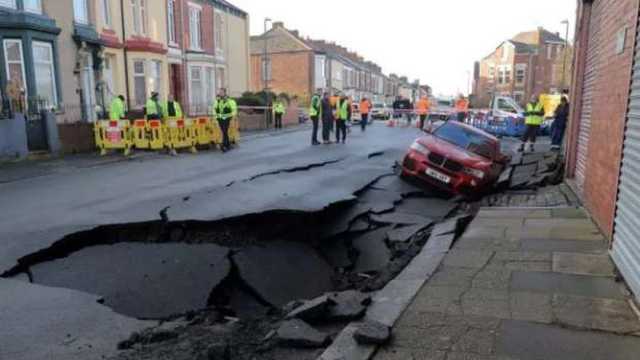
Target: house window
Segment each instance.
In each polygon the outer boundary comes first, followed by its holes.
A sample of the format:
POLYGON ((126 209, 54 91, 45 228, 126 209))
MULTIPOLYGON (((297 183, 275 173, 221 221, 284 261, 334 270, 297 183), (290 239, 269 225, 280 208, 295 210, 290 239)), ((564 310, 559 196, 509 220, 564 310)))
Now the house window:
POLYGON ((176 44, 176 33, 175 10, 175 0, 169 0, 168 3, 167 18, 168 16, 168 33, 169 43, 172 44, 176 44))
POLYGON ((490 79, 493 79, 495 76, 495 66, 493 65, 489 65, 489 71, 488 75, 490 79))
POLYGON ((42 9, 41 0, 23 0, 24 8, 25 11, 28 12, 40 14, 42 13, 42 9))
POLYGON ((57 94, 54 63, 52 47, 50 43, 40 42, 33 42, 33 55, 35 75, 37 80, 36 83, 36 90, 38 97, 46 102, 48 106, 57 106, 57 94))
POLYGON ((519 64, 517 65, 516 66, 515 76, 516 84, 519 85, 523 85, 525 81, 526 71, 526 65, 519 64))
POLYGON ((133 19, 134 32, 138 35, 146 35, 147 33, 146 5, 146 0, 131 0, 133 19))
POLYGON ((205 67, 205 90, 204 95, 205 97, 203 103, 204 108, 201 110, 204 112, 207 110, 208 104, 210 100, 214 98, 215 94, 214 95, 215 87, 215 77, 216 75, 213 67, 205 67))
POLYGON ((220 56, 224 55, 224 51, 225 29, 224 18, 221 12, 216 12, 215 17, 214 23, 216 54, 220 56))
POLYGON ((110 3, 110 0, 101 0, 102 6, 102 14, 104 25, 109 28, 113 27, 112 26, 111 13, 110 3))
POLYGON ((202 76, 202 67, 196 66, 192 66, 190 70, 190 97, 191 107, 196 107, 200 106, 203 101, 203 92, 204 90, 202 76))
POLYGON ((27 90, 26 85, 22 42, 14 39, 15 40, 4 40, 4 47, 5 58, 7 79, 15 84, 24 91, 26 97, 27 90))
POLYGON ((272 64, 270 59, 263 59, 262 62, 262 77, 264 81, 270 81, 272 78, 272 64))
POLYGON ((106 55, 104 59, 103 75, 104 83, 105 83, 104 94, 105 98, 110 101, 115 95, 114 82, 114 78, 115 56, 113 55, 106 55))
POLYGON ((545 48, 547 48, 547 59, 550 60, 552 59, 553 46, 551 45, 549 45, 545 48))
POLYGON ((83 24, 87 24, 89 23, 88 18, 88 7, 87 0, 74 0, 74 21, 77 23, 83 24))
POLYGON ((152 92, 157 92, 158 94, 162 94, 162 85, 161 81, 162 67, 162 61, 154 60, 149 62, 150 69, 149 80, 149 90, 152 92))
POLYGON ((189 72, 189 83, 190 89, 189 93, 190 97, 190 104, 189 108, 192 115, 203 114, 207 112, 210 101, 212 101, 215 96, 215 75, 214 68, 209 66, 191 66, 189 72))
POLYGON ((134 88, 135 104, 137 107, 141 107, 145 105, 147 95, 146 78, 146 66, 144 60, 134 60, 133 72, 134 78, 134 88))
POLYGON ((16 1, 14 0, 0 0, 0 7, 5 7, 9 8, 16 9, 16 1))
POLYGON ((202 32, 201 23, 201 19, 202 9, 196 6, 190 5, 189 8, 189 21, 190 27, 189 31, 190 35, 190 48, 193 50, 202 50, 202 45, 201 38, 202 32))
POLYGON ((225 69, 221 67, 217 67, 219 68, 216 68, 216 79, 215 86, 216 84, 216 89, 220 90, 218 89, 226 88, 226 84, 225 69))

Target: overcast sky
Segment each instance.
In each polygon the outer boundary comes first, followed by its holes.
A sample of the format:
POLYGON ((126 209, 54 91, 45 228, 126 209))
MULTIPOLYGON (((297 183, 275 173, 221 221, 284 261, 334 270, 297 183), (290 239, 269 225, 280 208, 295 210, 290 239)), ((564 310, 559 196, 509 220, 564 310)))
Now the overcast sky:
POLYGON ((472 74, 474 62, 489 54, 503 41, 522 31, 532 30, 542 26, 551 31, 564 34, 567 28, 560 22, 566 19, 570 20, 570 39, 572 39, 575 22, 576 0, 332 0, 229 0, 249 13, 251 18, 251 34, 262 34, 264 18, 268 17, 276 21, 284 21, 286 28, 299 30, 302 36, 333 41, 356 51, 366 58, 379 64, 386 74, 395 73, 408 76, 410 80, 417 79, 432 86, 437 94, 467 93, 468 75, 472 74))

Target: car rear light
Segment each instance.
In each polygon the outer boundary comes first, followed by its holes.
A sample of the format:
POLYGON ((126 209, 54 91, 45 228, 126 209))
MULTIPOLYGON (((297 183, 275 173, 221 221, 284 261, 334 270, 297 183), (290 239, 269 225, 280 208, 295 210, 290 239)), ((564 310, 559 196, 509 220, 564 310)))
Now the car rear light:
POLYGON ((479 179, 483 179, 485 176, 485 175, 484 171, 476 169, 465 167, 464 170, 465 173, 475 177, 479 179))
POLYGON ((421 144, 417 141, 415 141, 411 146, 410 148, 413 150, 418 152, 426 156, 427 156, 431 153, 430 152, 425 146, 421 144))
POLYGON ((408 156, 404 159, 403 165, 406 169, 411 171, 415 171, 415 161, 408 156))

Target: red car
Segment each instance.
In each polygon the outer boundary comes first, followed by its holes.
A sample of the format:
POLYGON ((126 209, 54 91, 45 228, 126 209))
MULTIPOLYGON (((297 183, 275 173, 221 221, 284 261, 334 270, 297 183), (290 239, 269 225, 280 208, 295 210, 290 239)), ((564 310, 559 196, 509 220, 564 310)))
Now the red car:
POLYGON ((402 164, 402 173, 403 177, 416 179, 427 182, 450 192, 466 195, 481 195, 493 186, 509 162, 511 157, 501 154, 500 141, 492 135, 465 124, 455 121, 450 121, 435 127, 427 135, 416 140, 411 146, 402 164))

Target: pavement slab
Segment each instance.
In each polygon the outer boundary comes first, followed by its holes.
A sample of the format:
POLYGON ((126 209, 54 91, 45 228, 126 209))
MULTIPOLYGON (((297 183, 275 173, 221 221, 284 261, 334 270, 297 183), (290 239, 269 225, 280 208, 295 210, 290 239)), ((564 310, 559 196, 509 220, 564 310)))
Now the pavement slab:
POLYGON ((249 287, 255 291, 266 301, 273 306, 280 307, 293 300, 312 299, 332 290, 332 282, 333 268, 308 245, 290 242, 275 242, 257 246, 245 248, 233 257, 241 277, 249 287))
POLYGON ((589 330, 597 330, 620 334, 632 334, 640 331, 640 322, 637 315, 632 310, 626 300, 584 297, 559 294, 555 294, 552 299, 553 315, 557 323, 574 328, 579 328, 589 330))
POLYGON ((523 272, 517 271, 512 274, 510 286, 512 290, 562 294, 583 296, 618 299, 624 299, 624 294, 620 285, 616 283, 614 279, 610 278, 563 274, 547 272, 523 272))
POLYGON ((619 336, 605 333, 578 331, 551 326, 520 321, 507 321, 503 322, 499 330, 496 351, 498 355, 520 360, 560 359, 565 360, 635 360, 640 352, 640 338, 619 336))
POLYGON ((54 359, 77 360, 98 360, 116 354, 118 342, 129 337, 132 332, 140 331, 157 323, 137 320, 116 313, 107 307, 98 303, 99 297, 72 290, 54 288, 12 280, 0 279, 0 338, 2 342, 0 349, 0 360, 43 360, 54 359))
POLYGON ((489 261, 493 257, 494 253, 490 251, 484 251, 462 250, 454 249, 449 252, 443 263, 447 267, 476 268, 481 268, 485 266, 489 261))
POLYGON ((608 254, 607 253, 599 254, 585 254, 577 253, 557 252, 553 254, 553 271, 561 273, 580 275, 586 275, 610 277, 614 277, 614 266, 608 254))
POLYGON ((229 274, 231 267, 228 257, 229 250, 213 244, 192 245, 184 244, 162 244, 120 243, 115 245, 90 247, 79 251, 65 258, 36 265, 31 268, 34 282, 42 285, 74 289, 101 296, 105 305, 122 314, 137 318, 161 318, 207 307, 207 301, 212 290, 229 274))
POLYGON ((537 239, 525 239, 521 241, 521 248, 525 251, 536 251, 553 252, 551 251, 566 252, 573 251, 583 253, 606 252, 607 248, 607 244, 601 241, 567 240, 537 239))
POLYGON ((526 321, 549 324, 554 321, 552 306, 552 300, 553 296, 550 294, 545 294, 526 292, 512 292, 510 295, 510 303, 511 319, 526 321))

